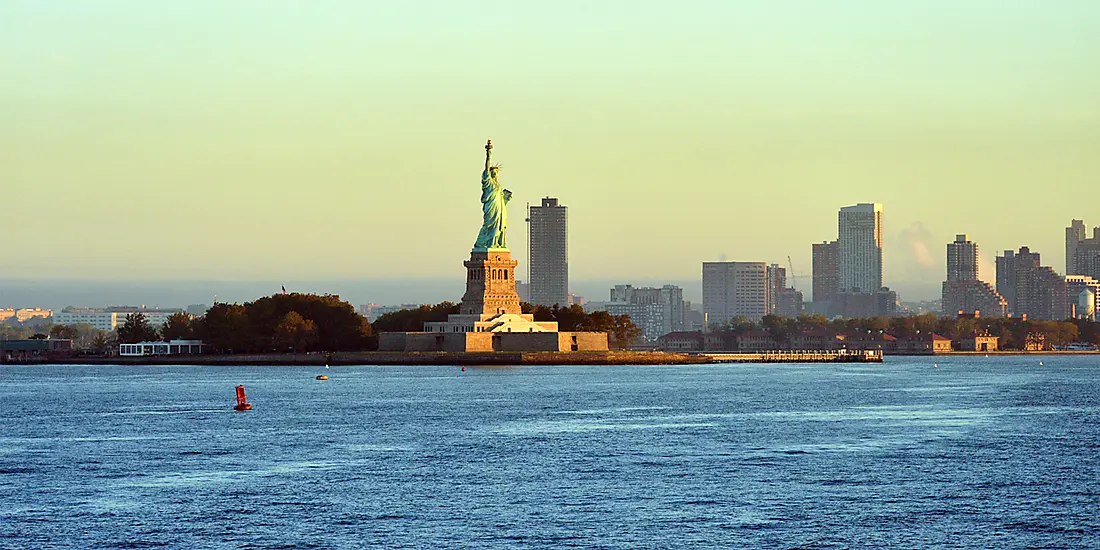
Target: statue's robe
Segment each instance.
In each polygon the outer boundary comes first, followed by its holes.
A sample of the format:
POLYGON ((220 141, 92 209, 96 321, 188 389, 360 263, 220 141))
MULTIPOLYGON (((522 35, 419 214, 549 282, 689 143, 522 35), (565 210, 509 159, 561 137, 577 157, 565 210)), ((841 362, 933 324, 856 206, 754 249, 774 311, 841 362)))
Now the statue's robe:
POLYGON ((483 225, 474 246, 475 251, 485 251, 492 248, 507 248, 506 240, 507 218, 506 206, 511 197, 511 191, 502 188, 496 178, 492 177, 489 170, 484 170, 482 180, 482 189, 483 225))

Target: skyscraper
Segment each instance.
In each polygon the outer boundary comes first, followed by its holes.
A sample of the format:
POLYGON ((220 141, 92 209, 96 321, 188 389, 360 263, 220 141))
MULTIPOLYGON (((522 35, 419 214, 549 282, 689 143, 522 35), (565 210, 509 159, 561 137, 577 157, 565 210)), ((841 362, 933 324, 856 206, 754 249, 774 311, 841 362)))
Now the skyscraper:
POLYGON ((1028 247, 1021 247, 1017 253, 1007 249, 1004 255, 997 257, 997 282, 998 292, 1006 298, 1008 310, 1015 316, 1027 315, 1030 319, 1063 320, 1070 314, 1067 292, 1066 279, 1047 266, 1040 266, 1040 253, 1032 253, 1028 247))
POLYGON ((883 209, 880 203, 862 203, 855 205, 841 208, 838 215, 839 277, 839 291, 869 294, 879 291, 883 287, 882 266, 882 223, 883 209))
POLYGON ((969 281, 978 279, 978 244, 970 242, 966 234, 958 234, 954 242, 947 245, 947 281, 969 281))
POLYGON ((1066 275, 1086 275, 1096 279, 1100 279, 1100 227, 1093 228, 1093 237, 1086 238, 1087 227, 1082 220, 1072 220, 1071 226, 1066 229, 1066 275))
MULTIPOLYGON (((812 299, 815 304, 830 304, 836 301, 839 288, 839 247, 837 241, 829 241, 812 245, 812 299)), ((829 310, 829 305, 823 305, 820 309, 829 310)))
POLYGON ((988 284, 978 279, 978 244, 969 241, 967 234, 956 235, 955 242, 947 244, 947 279, 942 286, 942 299, 941 314, 951 316, 961 312, 971 314, 978 312, 985 317, 1003 317, 1007 312, 1007 300, 988 284))
POLYGON ((1076 255, 1078 244, 1086 238, 1086 226, 1083 220, 1072 219, 1070 226, 1066 228, 1066 257, 1065 255, 1066 266, 1065 273, 1068 275, 1078 274, 1076 264, 1076 255))
POLYGON ((770 281, 768 275, 768 264, 764 262, 704 262, 702 283, 704 315, 709 326, 726 324, 736 316, 757 321, 770 312, 770 281))
POLYGON ((568 208, 558 204, 558 198, 546 197, 541 200, 541 206, 531 206, 528 213, 529 239, 529 282, 530 302, 537 305, 551 306, 556 304, 565 307, 568 303, 568 208))

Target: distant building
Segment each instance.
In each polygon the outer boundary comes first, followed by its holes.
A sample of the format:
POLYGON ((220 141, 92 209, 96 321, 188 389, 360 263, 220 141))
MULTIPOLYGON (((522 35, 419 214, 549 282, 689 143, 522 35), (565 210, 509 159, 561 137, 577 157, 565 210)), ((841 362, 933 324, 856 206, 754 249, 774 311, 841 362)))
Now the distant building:
POLYGON ((690 331, 686 332, 676 332, 665 334, 658 338, 657 343, 657 347, 662 350, 676 352, 699 351, 703 350, 705 345, 705 338, 703 333, 698 331, 690 331))
POLYGON ((950 352, 952 350, 953 340, 937 334, 924 334, 910 337, 897 339, 895 345, 896 351, 906 353, 925 353, 929 354, 950 352))
POLYGON ((209 308, 206 304, 194 304, 187 306, 185 312, 195 317, 201 317, 205 315, 209 308))
POLYGON ((839 292, 835 303, 836 311, 845 318, 890 317, 896 316, 898 300, 896 292, 884 287, 873 293, 853 292, 839 292))
POLYGON ((979 310, 984 317, 1004 317, 1007 312, 1007 300, 988 284, 978 279, 978 265, 979 249, 977 243, 971 242, 966 234, 959 234, 953 243, 947 244, 947 279, 942 286, 942 316, 955 316, 960 312, 973 314, 979 310))
POLYGON ((819 304, 819 308, 826 310, 830 308, 824 304, 835 302, 839 288, 839 249, 837 241, 826 242, 813 244, 812 249, 813 256, 812 263, 812 299, 815 304, 819 304))
POLYGON ((521 302, 530 303, 530 286, 529 282, 518 280, 516 282, 516 291, 520 298, 521 302))
POLYGON ((421 304, 382 305, 371 303, 369 304, 361 305, 359 309, 360 314, 372 323, 384 314, 405 310, 419 308, 421 304))
POLYGON ((947 244, 947 281, 965 281, 978 280, 978 265, 979 251, 977 243, 971 242, 966 234, 959 234, 953 243, 947 244))
POLYGON ((742 351, 751 351, 774 350, 779 348, 778 344, 772 335, 766 331, 747 331, 734 336, 737 346, 737 350, 742 351))
POLYGON ((1029 247, 1021 247, 1017 253, 1007 249, 1003 255, 996 258, 997 274, 997 291, 1006 299, 1009 312, 1016 317, 1025 315, 1031 319, 1054 320, 1063 320, 1071 314, 1067 297, 1067 287, 1065 278, 1057 274, 1052 268, 1040 265, 1040 254, 1030 252, 1029 247))
POLYGON ((804 312, 802 292, 787 286, 787 278, 786 269, 776 264, 771 264, 768 269, 769 295, 770 302, 769 307, 769 313, 786 317, 795 318, 804 312))
POLYGON ((18 309, 8 308, 6 309, 0 309, 0 322, 12 319, 20 323, 23 323, 33 319, 49 319, 53 314, 52 309, 32 308, 24 308, 18 309))
POLYGON ((771 301, 768 274, 768 264, 764 262, 703 262, 702 284, 704 317, 708 327, 725 325, 735 318, 742 317, 751 320, 758 321, 770 312, 771 301))
POLYGON ((991 336, 987 331, 980 331, 970 336, 961 338, 958 341, 959 349, 963 351, 990 352, 999 350, 999 337, 991 336))
POLYGON ((605 306, 606 310, 613 315, 629 315, 633 323, 643 331, 642 337, 647 341, 656 341, 661 335, 684 330, 684 302, 682 289, 674 285, 665 285, 661 288, 647 287, 637 288, 630 285, 616 285, 610 292, 610 301, 605 306))
POLYGON ((877 203, 863 203, 841 208, 838 217, 838 244, 839 291, 869 294, 874 293, 882 287, 883 280, 882 271, 883 229, 882 225, 883 211, 882 205, 877 203))
POLYGON ((1066 275, 1085 275, 1100 280, 1100 226, 1093 228, 1093 234, 1092 238, 1086 238, 1087 227, 1082 220, 1072 220, 1070 227, 1066 228, 1066 275))
POLYGON ((179 313, 184 313, 184 310, 177 308, 149 308, 134 306, 119 306, 104 308, 77 308, 69 306, 54 315, 54 324, 70 326, 83 323, 88 324, 99 330, 108 331, 113 331, 124 324, 127 316, 134 313, 142 313, 150 325, 156 328, 165 323, 170 316, 179 313))
POLYGON ((582 296, 578 296, 572 293, 568 293, 567 301, 567 305, 571 306, 575 305, 584 306, 585 302, 585 298, 582 296))
POLYGON ((1085 319, 1093 321, 1097 321, 1097 312, 1100 308, 1100 281, 1086 275, 1070 275, 1066 278, 1067 296, 1067 303, 1070 310, 1070 318, 1085 319))
POLYGON ((687 331, 694 331, 701 332, 706 329, 703 312, 698 306, 698 304, 693 304, 689 301, 684 301, 684 329, 687 331))
POLYGON ((72 341, 68 339, 57 339, 48 338, 44 339, 10 340, 0 340, 0 363, 7 362, 33 361, 38 360, 63 357, 72 354, 72 341))
POLYGON ((559 204, 557 198, 547 197, 542 199, 541 206, 531 206, 528 213, 529 243, 529 299, 532 304, 550 306, 556 305, 564 306, 568 305, 568 208, 559 204))

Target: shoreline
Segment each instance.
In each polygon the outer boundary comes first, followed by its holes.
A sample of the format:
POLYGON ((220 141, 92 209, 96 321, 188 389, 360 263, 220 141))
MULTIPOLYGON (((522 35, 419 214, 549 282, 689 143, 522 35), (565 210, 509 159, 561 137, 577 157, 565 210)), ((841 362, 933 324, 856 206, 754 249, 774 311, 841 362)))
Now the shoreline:
POLYGON ((887 353, 876 360, 805 359, 761 360, 762 352, 699 352, 683 353, 652 351, 563 352, 381 352, 375 351, 298 354, 182 355, 130 357, 59 357, 7 362, 0 362, 0 365, 72 365, 152 366, 163 365, 227 366, 481 366, 567 365, 709 365, 739 363, 881 363, 885 358, 892 357, 1094 356, 1100 355, 1100 351, 1032 351, 1009 350, 989 352, 957 351, 933 353, 887 353))

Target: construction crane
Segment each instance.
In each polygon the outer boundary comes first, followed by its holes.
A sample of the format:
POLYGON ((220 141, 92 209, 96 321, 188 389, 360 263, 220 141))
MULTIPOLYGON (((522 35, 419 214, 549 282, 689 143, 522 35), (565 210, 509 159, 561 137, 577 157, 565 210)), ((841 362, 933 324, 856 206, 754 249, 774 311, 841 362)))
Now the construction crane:
POLYGON ((788 255, 788 263, 789 267, 788 278, 789 282, 791 288, 797 290, 795 282, 797 278, 805 278, 805 275, 796 274, 793 267, 793 262, 790 255, 788 255))

